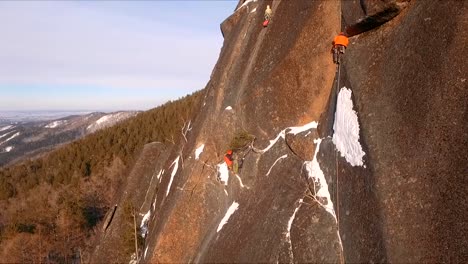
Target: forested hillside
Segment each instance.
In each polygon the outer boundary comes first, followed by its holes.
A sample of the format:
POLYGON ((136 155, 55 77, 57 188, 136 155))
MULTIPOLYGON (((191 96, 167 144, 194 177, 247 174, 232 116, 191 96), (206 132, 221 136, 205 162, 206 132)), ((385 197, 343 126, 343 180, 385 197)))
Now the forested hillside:
MULTIPOLYGON (((16 117, 11 117, 11 121, 0 126, 0 168, 13 165, 28 159, 33 159, 58 147, 79 139, 97 131, 114 125, 138 114, 140 112, 132 111, 122 111, 111 113, 96 112, 85 114, 71 115, 57 119, 45 120, 41 120, 41 116, 35 118, 34 113, 29 113, 32 121, 24 122, 18 122, 13 120, 21 120, 22 116, 16 117)), ((26 116, 22 118, 28 120, 26 116)))
POLYGON ((114 202, 121 186, 126 181, 126 174, 133 164, 138 154, 146 143, 158 141, 176 145, 181 134, 181 127, 197 112, 201 91, 179 100, 167 103, 157 108, 140 114, 113 127, 105 129, 69 144, 40 158, 23 162, 0 170, 0 244, 0 260, 8 262, 68 262, 72 259, 78 259, 81 252, 92 246, 99 231, 99 224, 106 212, 114 202))

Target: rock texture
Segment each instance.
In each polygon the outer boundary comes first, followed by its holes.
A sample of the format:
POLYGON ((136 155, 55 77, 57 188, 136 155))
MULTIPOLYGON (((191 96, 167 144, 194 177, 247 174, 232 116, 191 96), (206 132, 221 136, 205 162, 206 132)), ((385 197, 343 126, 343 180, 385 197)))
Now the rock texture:
MULTIPOLYGON (((238 9, 220 25, 225 41, 220 57, 205 91, 205 98, 196 121, 192 120, 182 143, 167 148, 166 155, 147 160, 161 175, 161 182, 140 187, 139 192, 154 191, 154 205, 144 246, 139 257, 140 263, 233 262, 307 262, 312 263, 413 262, 468 262, 466 178, 468 173, 466 164, 468 139, 466 103, 468 99, 466 83, 466 36, 462 30, 467 28, 466 1, 403 1, 399 0, 323 1, 239 1, 238 9), (352 166, 336 149, 332 139, 337 92, 344 86, 351 89, 360 127, 359 141, 365 153, 363 166, 352 166), (223 155, 231 140, 242 130, 257 137, 238 175, 230 172, 227 181, 223 182, 223 155), (341 67, 337 69, 331 60, 330 47, 334 35, 343 30, 352 36, 341 67), (261 26, 266 5, 270 5, 275 13, 267 29, 261 26), (195 155, 203 144, 203 151, 195 155)), ((149 203, 140 197, 134 202, 149 203)))
MULTIPOLYGON (((361 131, 368 153, 371 188, 367 199, 370 207, 379 211, 379 221, 372 219, 370 223, 381 228, 381 238, 379 242, 389 262, 461 263, 467 261, 467 201, 465 197, 467 183, 467 112, 468 92, 465 80, 467 63, 461 55, 467 52, 467 38, 463 31, 467 26, 467 3, 463 1, 414 1, 396 18, 376 29, 354 37, 343 67, 346 73, 342 81, 352 88, 362 127, 361 131)), ((352 212, 361 211, 360 201, 364 188, 352 188, 351 201, 341 194, 344 209, 352 212)), ((353 249, 357 241, 349 241, 350 250, 346 250, 351 262, 363 260, 353 249)), ((343 216, 343 222, 349 222, 349 229, 353 231, 359 219, 343 216)), ((342 186, 353 184, 353 178, 348 178, 342 186)), ((356 235, 356 240, 366 240, 366 236, 356 235)))

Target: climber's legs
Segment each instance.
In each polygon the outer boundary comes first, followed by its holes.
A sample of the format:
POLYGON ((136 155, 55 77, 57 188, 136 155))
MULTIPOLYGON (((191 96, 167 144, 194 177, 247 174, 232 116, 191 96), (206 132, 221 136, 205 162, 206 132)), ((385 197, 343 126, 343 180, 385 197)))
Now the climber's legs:
POLYGON ((334 47, 333 50, 333 62, 336 64, 340 63, 339 62, 339 52, 337 47, 334 47))

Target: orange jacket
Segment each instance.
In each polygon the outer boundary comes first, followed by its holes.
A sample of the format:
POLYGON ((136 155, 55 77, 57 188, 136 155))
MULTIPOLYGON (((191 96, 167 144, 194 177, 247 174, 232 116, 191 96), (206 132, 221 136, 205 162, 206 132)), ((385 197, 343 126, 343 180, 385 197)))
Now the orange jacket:
POLYGON ((348 38, 346 36, 342 35, 337 35, 334 39, 333 44, 336 45, 340 45, 346 47, 348 46, 349 42, 348 38))
POLYGON ((228 167, 232 167, 233 161, 232 155, 232 151, 230 152, 228 151, 224 156, 224 160, 226 163, 228 167))

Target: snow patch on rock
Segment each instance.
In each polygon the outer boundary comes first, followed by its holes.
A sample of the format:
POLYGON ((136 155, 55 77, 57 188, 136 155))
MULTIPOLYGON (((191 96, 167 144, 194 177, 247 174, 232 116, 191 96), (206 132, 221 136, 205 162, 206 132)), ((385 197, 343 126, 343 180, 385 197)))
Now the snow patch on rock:
POLYGON ((264 150, 263 148, 262 152, 266 152, 273 147, 280 138, 285 138, 285 130, 282 130, 277 136, 275 139, 271 140, 270 139, 270 143, 264 150))
POLYGON ((238 208, 239 204, 235 202, 233 202, 227 211, 225 215, 219 224, 217 230, 218 233, 228 221, 231 216, 238 208))
MULTIPOLYGON (((243 188, 247 187, 243 184, 242 180, 239 175, 236 175, 237 178, 241 187, 243 188)), ((249 189, 249 187, 246 188, 249 189)))
MULTIPOLYGON (((162 169, 161 169, 157 176, 156 176, 159 181, 160 184, 162 180, 162 177, 160 177, 164 174, 164 170, 162 169)), ((152 204, 153 212, 156 209, 157 195, 156 195, 153 200, 152 204)), ((151 184, 152 180, 151 179, 150 186, 152 186, 151 184)), ((146 201, 146 196, 145 199, 146 201)))
POLYGON ((363 157, 365 154, 359 141, 359 126, 357 113, 353 109, 353 103, 351 97, 352 91, 343 86, 339 93, 337 101, 337 108, 335 116, 333 142, 343 157, 353 166, 364 166, 363 157))
POLYGON ((234 109, 230 106, 227 106, 225 109, 226 110, 231 111, 234 109))
POLYGON ((203 151, 205 145, 203 144, 197 148, 195 152, 195 159, 198 160, 200 155, 203 151))
POLYGON ((161 176, 164 172, 163 168, 162 171, 161 169, 157 176, 157 178, 161 183, 161 176))
POLYGON ((267 151, 281 138, 285 139, 286 135, 287 134, 291 134, 296 135, 303 132, 307 131, 311 129, 316 129, 318 125, 318 123, 314 121, 311 122, 306 124, 302 126, 293 127, 289 127, 284 129, 279 133, 275 139, 271 140, 270 139, 270 143, 264 150, 263 148, 262 152, 266 152, 267 151))
POLYGON ((148 232, 148 222, 150 218, 151 214, 151 210, 147 210, 149 211, 144 215, 140 225, 141 234, 143 238, 145 238, 148 232))
POLYGON ((180 156, 176 158, 173 162, 170 167, 174 166, 173 170, 171 174, 171 178, 167 188, 166 196, 168 196, 174 177, 176 174, 178 169, 178 165, 180 156))
POLYGON ((295 217, 297 212, 301 206, 303 201, 303 199, 301 199, 300 198, 299 203, 298 207, 295 210, 292 216, 291 217, 288 222, 287 231, 286 237, 289 238, 290 238, 290 233, 293 221, 294 221, 295 217))
POLYGON ((226 163, 223 162, 217 165, 218 171, 218 179, 225 185, 229 184, 228 183, 229 177, 229 170, 226 164, 226 163))
POLYGON ((305 161, 305 167, 308 172, 308 176, 313 179, 315 183, 318 183, 320 187, 317 192, 316 190, 315 196, 318 201, 323 208, 333 216, 336 222, 336 215, 334 209, 333 203, 331 199, 331 196, 328 189, 328 185, 325 178, 323 171, 321 169, 317 159, 317 155, 319 151, 320 147, 321 139, 317 139, 313 142, 317 144, 316 147, 314 157, 312 161, 305 161))
POLYGON ((269 175, 272 169, 276 164, 276 163, 282 159, 286 158, 287 156, 287 154, 286 154, 282 156, 277 159, 270 168, 266 175, 267 176, 269 175))
POLYGON ((241 9, 243 7, 250 3, 256 2, 258 0, 246 0, 236 11, 241 9))
POLYGON ((318 123, 314 121, 311 122, 306 124, 302 126, 294 127, 289 127, 288 135, 289 134, 291 134, 296 135, 303 132, 313 129, 315 129, 318 127, 318 123))

